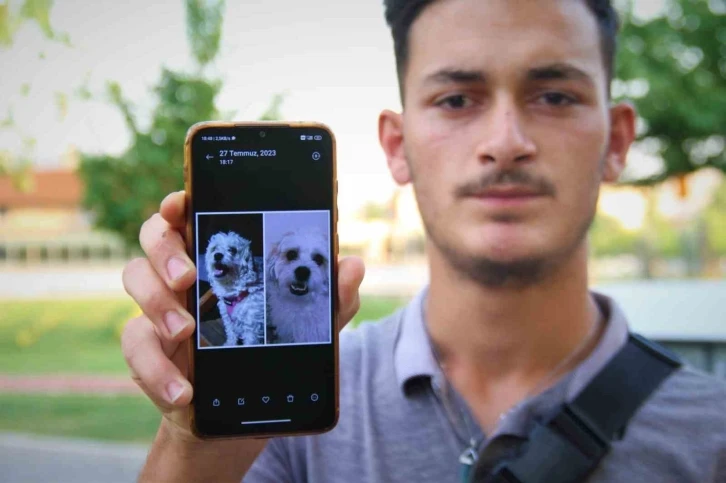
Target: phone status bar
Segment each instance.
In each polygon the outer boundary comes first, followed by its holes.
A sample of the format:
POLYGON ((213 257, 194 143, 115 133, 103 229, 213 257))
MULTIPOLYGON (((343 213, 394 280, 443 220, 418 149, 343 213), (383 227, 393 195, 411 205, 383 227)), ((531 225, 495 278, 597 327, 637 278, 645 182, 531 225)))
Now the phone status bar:
POLYGON ((236 140, 236 136, 201 136, 202 141, 232 141, 236 140))

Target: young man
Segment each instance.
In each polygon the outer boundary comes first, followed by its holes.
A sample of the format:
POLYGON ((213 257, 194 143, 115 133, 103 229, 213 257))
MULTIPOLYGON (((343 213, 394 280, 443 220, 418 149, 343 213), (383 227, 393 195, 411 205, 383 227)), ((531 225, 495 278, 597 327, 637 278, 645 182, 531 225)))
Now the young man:
MULTIPOLYGON (((609 96, 617 21, 608 0, 387 0, 387 18, 393 30, 404 113, 382 112, 378 132, 393 177, 399 184, 413 183, 428 238, 431 284, 404 309, 383 321, 341 334, 341 418, 335 430, 321 436, 255 441, 202 442, 191 436, 185 414, 193 392, 186 378, 186 344, 195 324, 176 296, 194 282, 194 271, 182 243, 183 196, 171 194, 141 230, 140 240, 149 258, 132 261, 124 272, 124 285, 146 314, 128 323, 122 345, 133 376, 164 414, 141 481, 240 481, 265 482, 459 481, 460 455, 468 450, 494 462, 526 439, 533 422, 565 401, 571 401, 627 342, 628 325, 616 302, 587 290, 587 230, 594 216, 600 183, 617 181, 634 137, 635 112, 626 104, 611 106, 609 96)), ((664 381, 635 414, 625 433, 586 481, 593 483, 632 481, 726 482, 726 386, 720 381, 682 367, 664 381)), ((364 273, 360 259, 347 259, 340 262, 341 321, 349 321, 358 307, 357 289, 364 273)))

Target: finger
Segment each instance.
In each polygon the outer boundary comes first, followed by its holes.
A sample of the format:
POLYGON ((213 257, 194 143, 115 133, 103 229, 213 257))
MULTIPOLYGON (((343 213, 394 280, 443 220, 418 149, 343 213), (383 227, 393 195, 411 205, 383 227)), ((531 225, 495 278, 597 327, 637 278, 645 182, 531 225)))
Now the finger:
POLYGON ((161 341, 158 337, 150 320, 144 316, 129 320, 122 335, 121 344, 124 357, 129 367, 134 380, 153 402, 163 410, 168 410, 188 405, 192 397, 192 386, 183 376, 180 371, 163 351, 161 341))
POLYGON ((186 214, 186 206, 185 191, 179 191, 167 195, 160 205, 160 213, 163 219, 173 227, 179 229, 184 228, 186 223, 185 212, 186 214))
POLYGON ((196 275, 194 265, 187 255, 185 245, 180 232, 169 224, 161 215, 157 213, 147 220, 142 226, 139 239, 142 248, 156 271, 161 277, 169 288, 175 292, 180 292, 187 289, 194 283, 196 275))
POLYGON ((359 288, 364 277, 365 271, 365 267, 362 259, 355 257, 347 257, 340 260, 338 268, 338 286, 339 300, 340 304, 338 317, 339 331, 351 320, 360 308, 359 288))
POLYGON ((129 262, 124 269, 122 277, 124 286, 127 292, 136 302, 144 313, 159 329, 160 333, 165 339, 178 341, 188 338, 194 330, 195 321, 192 317, 181 305, 175 293, 170 290, 156 272, 147 259, 143 258, 138 258, 129 262))

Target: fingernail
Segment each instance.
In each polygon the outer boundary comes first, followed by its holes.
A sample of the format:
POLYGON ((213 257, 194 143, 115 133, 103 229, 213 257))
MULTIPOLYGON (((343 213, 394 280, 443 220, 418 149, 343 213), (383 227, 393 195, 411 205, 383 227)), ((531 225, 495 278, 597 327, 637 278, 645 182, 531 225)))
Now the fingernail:
POLYGON ((171 381, 167 386, 167 397, 170 403, 174 403, 184 392, 184 385, 177 381, 171 381))
POLYGON ((188 272, 190 268, 185 262, 180 259, 175 257, 169 260, 167 266, 168 273, 172 281, 180 278, 188 272))
POLYGON ((189 325, 189 321, 181 314, 175 311, 171 311, 166 314, 164 318, 164 322, 171 336, 174 337, 187 327, 189 325))

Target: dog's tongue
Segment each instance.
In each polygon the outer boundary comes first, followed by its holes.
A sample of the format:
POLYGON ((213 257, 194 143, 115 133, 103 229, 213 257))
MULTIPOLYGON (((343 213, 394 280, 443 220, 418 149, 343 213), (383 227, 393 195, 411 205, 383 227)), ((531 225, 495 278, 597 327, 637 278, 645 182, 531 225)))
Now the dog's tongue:
POLYGON ((224 270, 222 269, 215 269, 214 271, 214 275, 217 276, 222 276, 224 274, 224 270))

